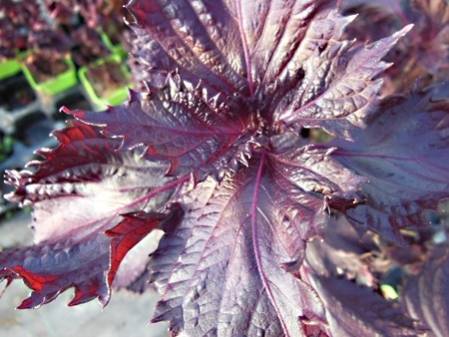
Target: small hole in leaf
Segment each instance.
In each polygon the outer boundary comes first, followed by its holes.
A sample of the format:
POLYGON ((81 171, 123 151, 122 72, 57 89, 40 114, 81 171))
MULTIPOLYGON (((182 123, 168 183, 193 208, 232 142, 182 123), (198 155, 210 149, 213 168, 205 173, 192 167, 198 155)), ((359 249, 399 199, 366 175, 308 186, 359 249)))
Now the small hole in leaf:
POLYGON ((309 138, 310 136, 310 129, 308 128, 302 128, 300 131, 300 136, 303 138, 309 138))
POLYGON ((296 75, 297 80, 299 81, 303 80, 305 76, 305 72, 304 69, 301 68, 297 70, 296 75))
POLYGON ((303 139, 309 139, 311 143, 326 143, 332 140, 334 137, 322 129, 318 128, 310 128, 302 127, 299 133, 300 135, 303 139))
POLYGON ((319 45, 318 50, 320 54, 327 48, 328 44, 326 42, 325 44, 319 45))

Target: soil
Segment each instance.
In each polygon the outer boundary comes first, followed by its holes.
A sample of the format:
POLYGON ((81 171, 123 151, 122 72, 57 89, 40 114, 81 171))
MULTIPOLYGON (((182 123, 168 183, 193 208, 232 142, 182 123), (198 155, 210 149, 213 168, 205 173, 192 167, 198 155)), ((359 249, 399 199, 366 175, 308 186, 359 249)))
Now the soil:
POLYGON ((108 36, 111 42, 114 46, 120 43, 120 37, 122 33, 123 29, 120 28, 122 27, 117 27, 117 25, 110 23, 111 24, 107 24, 104 28, 105 32, 108 36))
POLYGON ((64 55, 60 54, 51 56, 46 54, 40 54, 34 53, 27 57, 25 61, 28 68, 31 72, 33 76, 37 83, 41 83, 54 77, 62 73, 68 69, 68 65, 65 61, 64 55))
POLYGON ((28 83, 23 74, 20 74, 0 81, 0 97, 3 97, 0 101, 0 106, 4 109, 8 111, 14 111, 19 109, 33 102, 36 98, 34 91, 28 83))
POLYGON ((85 66, 90 64, 102 57, 107 56, 107 53, 99 53, 94 51, 88 47, 84 46, 77 46, 73 48, 71 52, 76 65, 79 67, 85 66))
POLYGON ((88 65, 92 63, 100 58, 106 57, 110 52, 103 43, 99 34, 94 30, 85 27, 81 27, 72 33, 72 37, 76 44, 72 49, 72 56, 76 64, 80 67, 88 65))
POLYGON ((95 92, 98 97, 104 97, 109 95, 113 91, 128 84, 128 79, 121 66, 119 63, 112 61, 108 61, 102 64, 89 68, 87 72, 87 77, 90 82, 93 86, 95 92))

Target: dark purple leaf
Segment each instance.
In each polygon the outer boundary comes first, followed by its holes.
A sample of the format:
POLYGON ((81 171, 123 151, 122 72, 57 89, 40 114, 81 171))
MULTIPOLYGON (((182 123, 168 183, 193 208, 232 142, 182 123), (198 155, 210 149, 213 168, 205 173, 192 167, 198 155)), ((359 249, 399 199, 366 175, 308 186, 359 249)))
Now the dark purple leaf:
MULTIPOLYGON (((394 336, 414 336, 421 331, 394 306, 364 288, 356 288, 347 280, 336 281, 324 266, 319 276, 310 274, 304 258, 310 241, 335 228, 334 215, 340 215, 382 233, 390 234, 402 226, 415 225, 424 208, 433 208, 447 192, 447 104, 442 93, 419 93, 399 104, 394 97, 379 107, 378 96, 383 80, 378 76, 390 65, 381 60, 410 27, 365 46, 343 36, 345 28, 355 17, 339 15, 332 0, 220 0, 131 0, 128 6, 135 18, 132 64, 140 93, 132 92, 129 103, 100 113, 73 111, 76 125, 58 134, 61 146, 43 154, 45 160, 37 164, 34 173, 9 173, 8 179, 16 188, 10 199, 35 204, 36 247, 2 254, 3 278, 23 277, 35 291, 27 307, 47 302, 69 286, 83 287, 74 303, 98 297, 105 302, 118 267, 128 250, 156 226, 166 232, 147 269, 133 285, 154 282, 162 295, 154 321, 169 320, 172 336, 207 337, 287 337, 394 336), (328 144, 311 144, 298 134, 307 134, 307 127, 319 128, 345 139, 328 144), (68 262, 77 264, 74 269, 56 259, 59 245, 75 251, 68 262), (85 271, 79 262, 85 253, 96 267, 85 271), (27 264, 26 255, 36 256, 39 263, 27 264), (419 139, 419 146, 412 152, 408 144, 419 139), (420 134, 417 125, 426 127, 420 134), (356 293, 356 303, 349 297, 356 293)), ((352 273, 374 289, 379 278, 362 261, 355 239, 331 241, 315 258, 335 253, 338 241, 343 254, 321 263, 334 271, 344 267, 343 277, 352 273)), ((121 287, 136 280, 135 275, 119 281, 121 287)), ((135 270, 142 270, 143 259, 136 259, 135 270)))
POLYGON ((449 312, 449 303, 447 294, 448 290, 449 266, 449 251, 445 245, 436 249, 425 265, 422 271, 419 275, 410 278, 407 283, 403 293, 403 301, 404 305, 412 317, 426 324, 429 328, 428 337, 446 337, 449 330, 449 323, 447 319, 449 312))
POLYGON ((353 188, 350 173, 329 160, 326 151, 304 148, 296 150, 279 150, 278 154, 264 154, 257 160, 253 160, 248 169, 240 170, 236 177, 225 179, 220 185, 209 179, 182 197, 186 216, 178 228, 167 231, 152 259, 150 271, 163 298, 157 307, 154 321, 170 320, 172 332, 176 335, 182 332, 192 337, 215 336, 225 332, 233 336, 303 336, 305 322, 322 321, 323 310, 312 289, 290 271, 297 270, 302 261, 306 242, 320 233, 321 229, 328 222, 327 202, 335 198, 341 201, 353 188))
POLYGON ((311 276, 313 285, 323 303, 326 308, 326 317, 332 336, 341 337, 370 337, 374 336, 391 337, 414 337, 422 335, 424 331, 417 323, 403 313, 396 303, 389 302, 370 289, 356 284, 347 280, 330 277, 326 277, 313 275, 311 276))
POLYGON ((252 146, 257 144, 250 134, 244 135, 248 117, 245 111, 233 121, 214 115, 213 111, 197 94, 193 89, 182 88, 178 78, 170 78, 166 86, 154 93, 142 103, 137 93, 131 91, 131 98, 127 106, 112 107, 102 114, 77 111, 70 113, 83 122, 101 127, 104 133, 110 136, 120 136, 123 148, 133 148, 139 145, 146 146, 146 158, 168 161, 170 165, 169 170, 171 175, 177 175, 183 173, 206 173, 223 175, 226 170, 235 170, 240 162, 246 163, 251 153, 252 146))
POLYGON ((446 84, 421 92, 417 92, 408 97, 392 97, 384 102, 365 130, 356 131, 353 135, 353 141, 335 141, 334 145, 339 149, 333 152, 333 157, 353 172, 368 180, 362 189, 365 199, 364 204, 345 213, 349 219, 360 226, 369 228, 392 238, 396 236, 398 228, 412 226, 420 226, 428 221, 424 216, 427 209, 436 209, 441 199, 449 196, 449 104, 446 84))
POLYGON ((378 281, 374 270, 370 270, 372 266, 361 258, 365 255, 376 253, 373 240, 366 238, 362 241, 350 228, 346 222, 340 221, 332 224, 338 228, 328 227, 323 242, 315 240, 307 246, 306 260, 301 269, 300 276, 313 287, 326 309, 326 320, 331 336, 340 337, 369 337, 373 336, 392 337, 403 337, 422 336, 423 326, 409 317, 397 302, 388 301, 381 297, 378 291, 378 281))
POLYGON ((138 78, 148 81, 151 86, 159 87, 165 76, 176 70, 183 78, 202 88, 210 97, 220 94, 219 100, 231 110, 241 106, 259 113, 266 118, 291 125, 298 129, 302 126, 322 126, 332 132, 343 133, 347 124, 360 126, 373 105, 383 82, 375 77, 389 66, 381 60, 397 41, 411 29, 410 25, 394 35, 367 46, 356 47, 342 37, 344 29, 355 17, 342 17, 333 7, 333 1, 234 1, 198 1, 191 5, 188 1, 170 1, 162 5, 156 0, 149 1, 133 0, 128 6, 137 19, 138 25, 134 59, 142 64, 135 69, 145 71, 147 75, 137 74, 138 78), (258 105, 256 109, 252 108, 254 99, 258 105), (336 120, 342 120, 342 127, 336 120))
MULTIPOLYGON (((322 275, 344 277, 349 280, 353 280, 368 287, 373 288, 377 287, 379 283, 375 261, 369 261, 368 257, 373 257, 378 251, 371 237, 367 235, 362 239, 352 226, 343 219, 345 218, 341 218, 335 221, 332 221, 323 234, 323 240, 315 240, 307 245, 307 257, 308 261, 313 267, 316 272, 322 275)), ((382 260, 382 265, 386 263, 382 260)))
POLYGON ((361 14, 347 32, 348 37, 355 37, 361 41, 371 41, 392 33, 402 26, 412 23, 416 27, 387 55, 386 60, 395 64, 387 73, 387 84, 385 92, 391 94, 409 91, 417 83, 422 88, 436 80, 445 80, 449 72, 449 6, 447 0, 420 0, 402 1, 398 0, 380 1, 358 0, 343 0, 342 9, 346 12, 361 14))
POLYGON ((165 76, 177 69, 184 80, 190 81, 196 85, 201 79, 210 92, 211 97, 220 92, 220 95, 231 96, 235 92, 244 92, 246 88, 246 76, 242 42, 239 38, 239 31, 235 20, 226 5, 223 1, 205 2, 197 2, 193 5, 186 1, 169 1, 163 5, 154 0, 146 1, 130 1, 128 7, 135 16, 143 32, 151 35, 145 38, 145 47, 141 50, 137 50, 139 60, 147 63, 145 71, 152 75, 146 79, 153 83, 154 76, 157 81, 160 76, 165 76))
POLYGON ((416 51, 416 62, 431 74, 438 78, 443 79, 447 78, 449 71, 449 5, 447 1, 443 0, 413 0, 414 12, 414 18, 419 29, 415 35, 412 35, 414 43, 420 44, 416 51), (442 76, 443 72, 446 76, 442 76))
MULTIPOLYGON (((327 20, 335 21, 333 29, 328 28, 329 22, 314 21, 315 25, 310 28, 310 30, 316 29, 315 35, 309 39, 313 41, 324 35, 329 42, 322 53, 312 53, 302 66, 305 72, 305 76, 300 86, 293 88, 277 105, 275 114, 278 120, 294 126, 321 127, 332 133, 347 137, 349 129, 353 126, 364 126, 367 116, 371 114, 377 102, 377 97, 382 85, 382 80, 376 77, 390 65, 381 60, 396 43, 402 37, 410 30, 411 26, 406 27, 393 35, 368 45, 351 48, 351 42, 344 40, 340 41, 344 27, 352 21, 353 17, 342 17, 334 13, 327 20)), ((307 49, 318 50, 321 46, 307 46, 307 49)))

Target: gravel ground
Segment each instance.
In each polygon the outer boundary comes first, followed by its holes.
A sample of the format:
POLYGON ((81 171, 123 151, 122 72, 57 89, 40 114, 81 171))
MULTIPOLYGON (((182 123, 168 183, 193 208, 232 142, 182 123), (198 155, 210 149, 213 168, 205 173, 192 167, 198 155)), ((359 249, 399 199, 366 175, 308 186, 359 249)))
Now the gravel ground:
MULTIPOLYGON (((70 308, 66 306, 72 296, 72 291, 68 291, 61 295, 53 302, 35 310, 17 310, 13 309, 28 295, 29 291, 21 281, 15 281, 5 292, 0 300, 0 337, 73 337, 77 336, 90 337, 167 337, 167 327, 165 323, 152 324, 148 323, 158 296, 154 293, 148 292, 143 295, 139 295, 124 291, 114 293, 110 303, 104 310, 96 300, 76 307, 70 308)), ((31 231, 26 227, 30 220, 30 215, 24 212, 19 212, 13 219, 0 223, 0 248, 13 245, 22 244, 31 241, 31 231)), ((0 289, 4 289, 2 284, 0 289)))

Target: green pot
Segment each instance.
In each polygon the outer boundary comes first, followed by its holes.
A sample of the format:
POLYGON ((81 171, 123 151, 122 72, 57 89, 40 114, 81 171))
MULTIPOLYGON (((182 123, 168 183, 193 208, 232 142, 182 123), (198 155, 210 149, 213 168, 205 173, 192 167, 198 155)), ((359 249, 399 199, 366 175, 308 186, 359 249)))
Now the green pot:
POLYGON ((119 43, 114 45, 109 37, 106 33, 102 32, 101 35, 100 33, 102 41, 106 47, 110 50, 112 54, 118 55, 121 59, 125 59, 127 57, 127 53, 123 46, 119 43))
MULTIPOLYGON (((107 108, 107 106, 114 106, 122 104, 128 98, 129 90, 129 86, 120 87, 111 92, 106 96, 98 96, 95 90, 93 84, 89 80, 87 74, 89 68, 85 66, 79 69, 78 74, 81 82, 85 90, 93 104, 95 105, 98 110, 103 110, 107 108)), ((130 78, 130 73, 127 68, 126 65, 121 62, 121 58, 117 55, 111 55, 92 64, 88 67, 94 67, 96 66, 112 60, 118 64, 119 64, 123 72, 127 78, 130 78)))
POLYGON ((0 142, 0 162, 1 162, 8 158, 8 156, 12 153, 13 149, 14 142, 13 138, 9 136, 5 136, 0 142))
POLYGON ((15 75, 21 71, 21 67, 20 63, 17 59, 13 58, 12 59, 8 59, 1 61, 0 62, 0 80, 10 77, 15 75))
POLYGON ((23 62, 22 64, 22 69, 26 78, 34 90, 41 94, 52 96, 54 96, 69 89, 77 84, 76 68, 69 54, 68 56, 65 57, 65 62, 68 66, 67 70, 60 74, 44 82, 40 83, 37 82, 30 70, 23 62))

